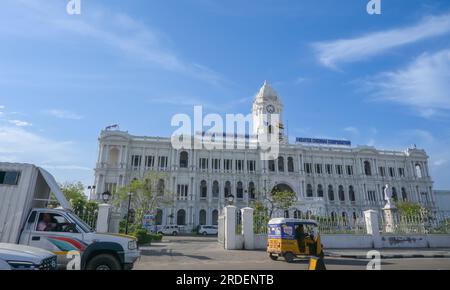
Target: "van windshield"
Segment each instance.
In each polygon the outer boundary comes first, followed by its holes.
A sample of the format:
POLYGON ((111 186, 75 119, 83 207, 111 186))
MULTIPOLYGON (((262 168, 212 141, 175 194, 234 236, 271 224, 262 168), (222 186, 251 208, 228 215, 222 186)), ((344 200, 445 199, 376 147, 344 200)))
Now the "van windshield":
POLYGON ((77 224, 79 226, 83 229, 83 231, 87 233, 91 233, 95 231, 94 230, 77 216, 74 214, 70 212, 68 212, 68 214, 72 220, 74 220, 77 224))

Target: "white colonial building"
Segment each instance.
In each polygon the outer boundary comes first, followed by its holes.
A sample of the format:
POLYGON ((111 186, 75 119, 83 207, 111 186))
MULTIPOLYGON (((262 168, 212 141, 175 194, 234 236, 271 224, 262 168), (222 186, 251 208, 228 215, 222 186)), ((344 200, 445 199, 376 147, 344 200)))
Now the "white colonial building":
MULTIPOLYGON (((405 151, 386 151, 367 146, 353 148, 346 142, 300 139, 293 145, 285 138, 281 141, 279 158, 272 161, 261 160, 260 149, 251 148, 212 150, 174 149, 169 138, 135 136, 117 129, 108 129, 101 132, 99 140, 99 154, 95 174, 96 190, 92 199, 101 199, 101 193, 108 190, 114 192, 117 188, 125 185, 135 178, 142 178, 147 171, 159 171, 166 172, 167 177, 164 182, 165 188, 175 194, 173 205, 167 208, 159 208, 157 221, 161 224, 179 224, 191 228, 201 224, 216 224, 220 209, 227 204, 227 196, 231 195, 235 196, 235 204, 239 207, 250 206, 254 200, 264 200, 268 193, 275 189, 295 191, 298 198, 297 205, 284 214, 293 217, 303 213, 323 214, 348 217, 360 217, 363 210, 371 209, 380 210, 384 205, 383 187, 388 183, 392 188, 394 198, 421 203, 428 207, 434 208, 433 183, 428 170, 428 156, 424 150, 410 148, 405 151)), ((278 114, 282 117, 283 105, 279 96, 266 82, 255 98, 252 111, 253 121, 253 133, 258 134, 272 130, 260 115, 264 114, 278 114)), ((237 142, 254 138, 249 136, 235 136, 237 142)), ((279 127, 283 136, 283 126, 280 121, 279 127)))

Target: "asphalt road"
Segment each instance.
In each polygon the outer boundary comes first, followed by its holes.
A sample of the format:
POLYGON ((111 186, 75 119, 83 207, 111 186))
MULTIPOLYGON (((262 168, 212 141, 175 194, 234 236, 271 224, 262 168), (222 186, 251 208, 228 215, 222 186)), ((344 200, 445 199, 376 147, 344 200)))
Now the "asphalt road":
MULTIPOLYGON (((135 270, 308 270, 309 260, 299 260, 291 264, 284 262, 284 260, 274 261, 270 260, 264 251, 225 251, 217 242, 217 237, 165 237, 161 243, 156 243, 149 247, 141 247, 142 257, 135 265, 135 270)), ((382 261, 382 270, 450 270, 450 258, 413 258, 409 259, 387 259, 382 261)), ((328 270, 365 270, 369 261, 358 259, 331 257, 327 257, 325 261, 328 270)))

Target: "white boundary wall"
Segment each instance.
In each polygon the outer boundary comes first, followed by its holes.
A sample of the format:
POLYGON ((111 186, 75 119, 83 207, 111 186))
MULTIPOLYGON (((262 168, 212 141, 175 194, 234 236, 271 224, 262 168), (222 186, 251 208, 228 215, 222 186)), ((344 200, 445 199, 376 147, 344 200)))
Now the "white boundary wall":
MULTIPOLYGON (((359 235, 355 234, 331 234, 321 235, 322 243, 326 249, 370 249, 393 248, 450 248, 450 235, 446 234, 438 235, 389 235, 385 234, 381 235, 379 231, 378 217, 375 211, 367 211, 365 214, 368 234, 359 235)), ((235 222, 237 208, 233 206, 229 206, 225 208, 225 226, 229 226, 225 230, 226 237, 225 238, 226 249, 231 250, 238 250, 242 249, 249 250, 265 250, 267 247, 267 234, 254 234, 253 227, 253 209, 249 208, 241 209, 242 215, 242 234, 236 234, 236 220, 235 222)))

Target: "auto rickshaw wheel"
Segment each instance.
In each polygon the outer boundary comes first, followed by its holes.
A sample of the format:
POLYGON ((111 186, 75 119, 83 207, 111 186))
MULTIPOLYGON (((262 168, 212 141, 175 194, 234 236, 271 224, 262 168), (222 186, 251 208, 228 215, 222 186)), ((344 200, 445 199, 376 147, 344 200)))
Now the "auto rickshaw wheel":
POLYGON ((269 254, 270 259, 274 261, 277 261, 278 260, 278 256, 273 254, 269 254))
POLYGON ((296 256, 292 253, 290 252, 288 252, 283 255, 286 262, 289 263, 293 263, 296 256))

